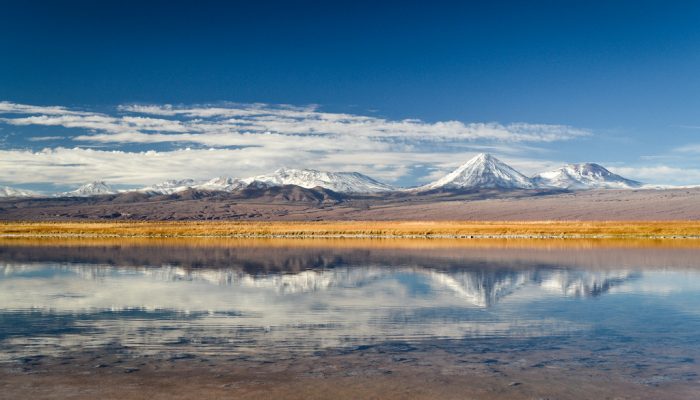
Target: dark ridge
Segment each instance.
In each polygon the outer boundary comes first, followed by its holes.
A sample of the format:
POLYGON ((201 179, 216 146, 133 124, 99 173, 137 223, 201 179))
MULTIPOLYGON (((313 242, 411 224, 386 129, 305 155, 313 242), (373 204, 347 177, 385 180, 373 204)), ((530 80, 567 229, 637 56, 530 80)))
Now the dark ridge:
POLYGON ((308 202, 320 204, 325 203, 335 204, 341 202, 345 199, 344 195, 322 187, 316 187, 309 189, 294 185, 273 186, 260 188, 251 185, 239 191, 234 193, 242 198, 249 199, 268 199, 277 201, 294 202, 308 202))
POLYGON ((398 192, 355 194, 343 194, 319 187, 309 189, 293 185, 281 186, 254 185, 234 192, 208 191, 192 189, 169 195, 135 192, 90 197, 14 198, 0 198, 0 221, 128 220, 176 221, 187 220, 276 220, 299 221, 332 220, 598 220, 697 220, 700 216, 700 189, 652 190, 609 190, 568 191, 563 189, 526 189, 438 190, 427 192, 398 192))

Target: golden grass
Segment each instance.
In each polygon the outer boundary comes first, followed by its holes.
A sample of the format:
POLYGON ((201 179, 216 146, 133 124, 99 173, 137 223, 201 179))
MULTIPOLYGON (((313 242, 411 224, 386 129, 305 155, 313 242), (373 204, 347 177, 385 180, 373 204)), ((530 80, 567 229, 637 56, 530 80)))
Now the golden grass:
POLYGON ((282 238, 208 237, 96 237, 23 236, 5 237, 0 236, 0 246, 73 247, 106 247, 123 249, 140 247, 163 248, 166 252, 168 247, 185 247, 195 249, 226 248, 254 248, 277 249, 298 248, 317 249, 376 249, 397 250, 474 249, 472 250, 525 249, 554 250, 623 249, 700 249, 700 240, 687 240, 644 238, 607 238, 603 239, 577 238, 552 239, 514 238, 483 238, 468 240, 452 238, 321 238, 287 237, 282 238))
POLYGON ((330 221, 308 222, 206 222, 189 221, 181 222, 0 222, 0 236, 41 237, 49 236, 72 237, 298 237, 365 237, 408 238, 415 237, 444 238, 492 237, 531 238, 551 237, 574 238, 700 238, 700 221, 527 221, 479 222, 447 221, 330 221))

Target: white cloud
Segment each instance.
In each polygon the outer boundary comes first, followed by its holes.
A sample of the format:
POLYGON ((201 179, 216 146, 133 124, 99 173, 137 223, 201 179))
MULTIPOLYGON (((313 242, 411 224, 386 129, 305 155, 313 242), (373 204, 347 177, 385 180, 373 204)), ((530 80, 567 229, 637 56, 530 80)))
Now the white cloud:
POLYGON ((675 185, 687 185, 693 182, 700 182, 700 169, 690 168, 683 168, 665 165, 656 165, 654 166, 626 167, 610 167, 609 170, 620 175, 646 183, 654 184, 675 185))
MULTIPOLYGON (((59 107, 52 107, 43 115, 2 118, 2 122, 13 125, 30 125, 59 126, 97 131, 98 135, 81 135, 78 140, 114 143, 129 142, 133 136, 108 134, 138 133, 148 135, 154 132, 187 133, 191 136, 158 136, 150 140, 134 135, 136 143, 172 141, 176 142, 186 140, 195 143, 215 145, 209 136, 214 135, 221 140, 220 146, 229 145, 225 136, 246 133, 262 134, 335 136, 344 135, 380 141, 384 140, 420 142, 465 141, 483 140, 501 142, 549 142, 572 139, 588 135, 588 131, 564 125, 533 124, 519 123, 505 125, 497 123, 465 123, 457 121, 440 121, 432 123, 414 119, 395 120, 351 114, 319 112, 314 106, 305 108, 254 104, 188 108, 168 106, 120 106, 119 111, 129 114, 125 116, 112 116, 96 113, 75 112, 59 107), (184 120, 145 117, 132 114, 178 117, 184 120)), ((24 109, 40 114, 43 108, 6 103, 1 104, 7 104, 9 110, 24 109)))
POLYGON ((696 144, 688 144, 674 149, 675 152, 684 153, 689 153, 700 154, 700 144, 694 143, 696 144))
POLYGON ((66 137, 64 136, 38 136, 36 137, 31 137, 27 139, 30 141, 42 141, 59 140, 66 139, 66 137))
POLYGON ((167 152, 146 151, 142 152, 131 152, 73 148, 63 148, 47 149, 37 152, 21 150, 0 150, 0 180, 7 182, 38 183, 49 182, 58 182, 68 184, 78 184, 93 180, 102 179, 119 184, 148 184, 176 177, 207 178, 218 175, 225 171, 245 171, 276 168, 278 160, 282 162, 292 162, 290 157, 298 157, 302 154, 273 157, 267 154, 259 148, 252 147, 238 150, 223 149, 201 150, 179 150, 167 152), (256 164, 251 166, 251 160, 257 160, 256 164))
POLYGON ((276 152, 264 147, 248 147, 240 149, 190 149, 161 152, 154 151, 132 152, 74 148, 58 148, 39 151, 15 150, 0 150, 0 181, 11 183, 33 183, 56 182, 77 185, 88 181, 104 179, 112 183, 134 185, 150 184, 168 179, 188 177, 202 179, 220 175, 249 176, 269 172, 281 166, 301 166, 322 169, 359 171, 383 180, 391 181, 406 173, 404 165, 419 160, 424 161, 436 155, 423 153, 407 154, 401 164, 395 163, 393 153, 363 153, 356 158, 344 157, 336 160, 331 157, 323 157, 301 149, 276 152), (376 165, 368 165, 366 160, 372 158, 385 161, 376 165))
MULTIPOLYGON (((74 185, 99 178, 118 184, 150 184, 167 178, 207 178, 219 175, 245 176, 264 173, 282 166, 357 171, 391 182, 409 174, 413 165, 420 164, 434 171, 434 175, 450 171, 482 148, 501 154, 531 153, 540 151, 534 144, 574 139, 590 135, 588 131, 563 125, 530 124, 466 123, 455 121, 426 122, 414 119, 395 120, 354 114, 321 112, 316 106, 301 107, 260 104, 228 104, 212 106, 120 105, 114 115, 70 109, 56 106, 47 107, 1 102, 0 107, 0 122, 16 126, 54 126, 73 130, 62 136, 33 136, 29 142, 54 139, 83 144, 80 148, 62 147, 37 151, 10 149, 0 151, 0 181, 11 183, 33 183, 56 182, 74 185), (206 147, 210 149, 132 152, 90 149, 85 147, 117 148, 124 144, 136 144, 145 150, 152 144, 170 144, 176 147, 206 147)), ((530 160, 505 159, 532 166, 530 160)))
MULTIPOLYGON (((357 171, 387 182, 393 182, 410 174, 412 165, 427 166, 432 172, 417 178, 417 183, 424 183, 441 176, 476 154, 472 152, 451 153, 448 158, 444 153, 412 151, 396 152, 391 149, 353 148, 347 152, 319 154, 302 148, 286 149, 282 143, 279 149, 273 151, 270 146, 257 146, 234 149, 222 149, 218 148, 131 152, 112 150, 77 148, 48 148, 40 151, 18 150, 0 150, 0 182, 15 183, 37 183, 54 182, 71 185, 76 185, 95 180, 105 180, 111 183, 127 185, 147 185, 174 178, 186 178, 205 179, 222 175, 245 177, 269 172, 282 166, 311 168, 336 171, 357 171)), ((542 170, 541 166, 552 164, 509 157, 503 160, 526 168, 523 172, 542 170)))
POLYGON ((65 107, 57 106, 39 106, 19 104, 5 101, 0 101, 0 114, 34 114, 57 115, 89 115, 93 113, 76 110, 71 110, 65 107))
POLYGON ((33 125, 44 126, 61 126, 67 128, 76 128, 97 131, 115 133, 146 131, 187 132, 188 128, 178 121, 138 117, 124 117, 118 118, 98 114, 90 115, 67 115, 45 115, 14 118, 2 118, 0 121, 11 125, 20 126, 29 126, 33 125))

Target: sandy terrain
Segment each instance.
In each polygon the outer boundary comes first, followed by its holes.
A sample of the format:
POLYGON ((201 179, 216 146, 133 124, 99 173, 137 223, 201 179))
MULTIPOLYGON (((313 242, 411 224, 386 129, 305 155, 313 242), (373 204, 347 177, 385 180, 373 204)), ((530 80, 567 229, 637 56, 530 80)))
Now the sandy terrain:
POLYGON ((508 220, 700 220, 700 189, 675 189, 671 190, 604 190, 569 193, 514 192, 502 193, 443 194, 416 196, 382 196, 336 198, 317 201, 310 197, 282 196, 261 196, 250 198, 221 194, 192 194, 185 196, 129 197, 125 195, 86 199, 64 199, 0 200, 0 220, 73 220, 77 219, 108 220, 292 220, 302 221, 317 220, 468 220, 473 221, 508 220))

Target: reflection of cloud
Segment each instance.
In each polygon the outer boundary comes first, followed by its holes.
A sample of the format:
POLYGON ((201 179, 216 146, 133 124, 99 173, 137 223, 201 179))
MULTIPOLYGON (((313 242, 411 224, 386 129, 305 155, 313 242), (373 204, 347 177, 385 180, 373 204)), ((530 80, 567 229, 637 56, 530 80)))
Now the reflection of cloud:
MULTIPOLYGON (((295 348, 332 347, 390 340, 417 340, 423 338, 451 338, 503 336, 515 335, 521 337, 560 334, 584 328, 582 324, 523 314, 516 320, 483 310, 522 286, 537 285, 536 277, 542 275, 534 271, 476 271, 462 270, 445 272, 423 268, 342 267, 329 270, 309 270, 294 274, 253 275, 232 269, 132 268, 63 264, 9 264, 0 268, 0 302, 3 313, 25 313, 25 318, 43 318, 28 312, 59 315, 90 333, 83 335, 69 332, 37 341, 24 335, 5 341, 2 347, 16 350, 24 346, 40 346, 42 352, 48 347, 99 346, 112 342, 149 349, 160 349, 185 338, 189 346, 198 347, 197 342, 204 342, 201 351, 235 351, 236 346, 262 348, 290 347, 295 348), (138 310, 137 317, 128 317, 138 310)), ((541 296, 552 296, 543 290, 541 296)))
MULTIPOLYGON (((548 269, 528 270, 458 270, 442 271, 418 267, 344 267, 316 270, 306 270, 295 273, 285 273, 253 275, 237 269, 220 268, 214 269, 190 269, 179 267, 164 266, 159 268, 146 267, 140 268, 123 268, 107 266, 95 266, 69 265, 56 269, 87 280, 100 280, 118 277, 145 277, 158 282, 176 282, 180 281, 199 282, 221 286, 232 286, 254 290, 269 291, 278 295, 291 295, 366 287, 374 282, 392 280, 398 275, 411 275, 415 281, 428 286, 432 292, 449 292, 457 299, 468 301, 464 305, 483 307, 494 305, 502 298, 526 285, 533 285, 566 296, 581 297, 596 296, 639 276, 639 272, 623 271, 552 270, 548 269)), ((38 267, 34 266, 6 264, 0 267, 0 274, 7 277, 20 276, 38 267)), ((142 303, 125 307, 143 308, 142 303)))
POLYGON ((650 271, 644 272, 645 279, 630 280, 623 285, 617 286, 610 289, 610 293, 627 293, 646 294, 661 295, 665 296, 677 293, 688 292, 696 292, 700 291, 698 284, 698 275, 697 271, 685 271, 659 270, 657 271, 650 271))

